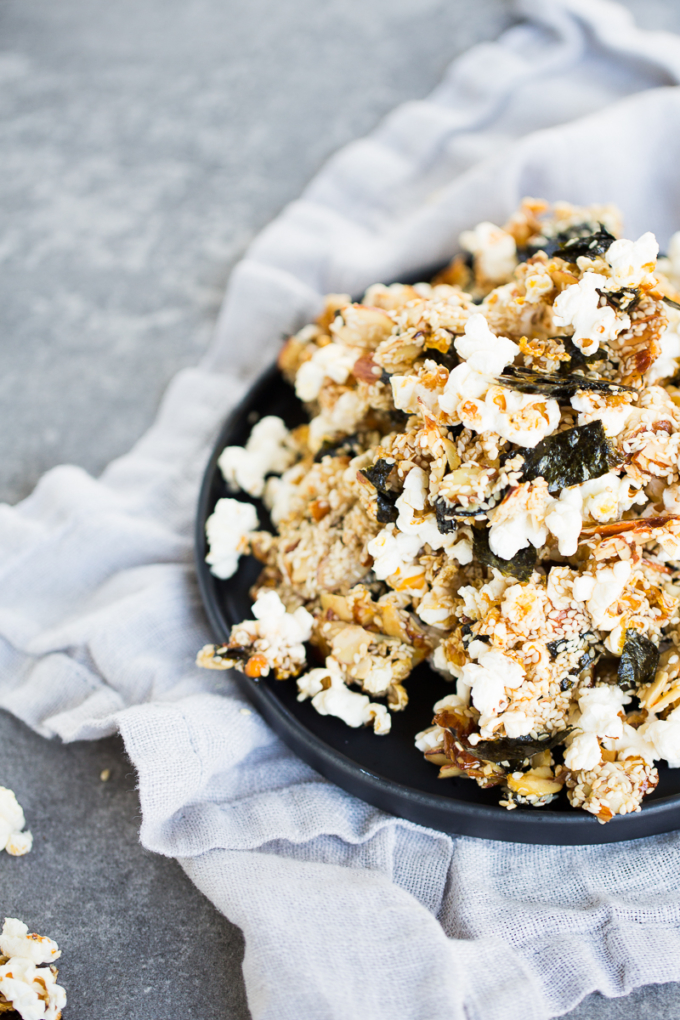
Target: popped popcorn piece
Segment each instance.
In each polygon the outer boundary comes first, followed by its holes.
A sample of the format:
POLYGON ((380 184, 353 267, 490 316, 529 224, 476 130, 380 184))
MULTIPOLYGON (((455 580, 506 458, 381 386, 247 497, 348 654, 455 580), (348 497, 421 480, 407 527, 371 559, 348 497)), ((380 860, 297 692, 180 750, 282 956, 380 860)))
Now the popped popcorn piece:
POLYGON ((391 718, 386 706, 376 703, 371 703, 368 696, 351 690, 345 683, 340 665, 330 655, 326 660, 326 668, 316 668, 298 679, 298 702, 311 697, 311 704, 319 714, 336 716, 353 729, 372 723, 375 734, 383 735, 391 731, 391 718))
POLYGON ((51 964, 59 958, 61 954, 56 943, 47 937, 29 933, 26 925, 14 918, 5 918, 0 940, 0 994, 6 1002, 11 1004, 24 1020, 59 1020, 62 1010, 66 1003, 65 989, 56 983, 57 971, 54 966, 40 966, 44 964, 51 964))
POLYGON ((473 371, 490 376, 498 376, 514 359, 520 352, 519 346, 504 336, 496 336, 489 328, 488 322, 482 314, 478 313, 471 316, 466 323, 464 336, 455 338, 454 344, 455 349, 473 371))
POLYGON ((606 253, 605 259, 612 269, 612 274, 607 288, 613 290, 629 287, 638 287, 654 270, 659 249, 655 236, 652 232, 646 232, 635 242, 624 239, 620 239, 613 242, 606 253))
POLYGON ((217 500, 213 514, 206 520, 206 532, 209 549, 206 560, 215 576, 222 579, 230 578, 237 570, 239 557, 247 551, 248 535, 257 528, 259 522, 255 506, 228 497, 217 500))
POLYGON ((596 353, 601 343, 615 339, 620 332, 630 327, 630 317, 626 314, 618 315, 614 309, 603 301, 600 293, 607 281, 601 274, 586 272, 578 283, 568 286, 555 300, 553 318, 556 327, 574 326, 573 343, 586 354, 596 353))
POLYGON ((314 401, 319 395, 324 379, 328 378, 337 383, 345 383, 361 353, 359 350, 350 348, 340 343, 331 343, 317 349, 310 360, 303 362, 297 372, 295 385, 296 395, 305 402, 314 401))
POLYGON ((24 813, 13 791, 7 788, 0 787, 0 850, 4 849, 8 853, 13 856, 21 856, 31 851, 33 838, 30 831, 23 831, 26 823, 24 813))
POLYGON ((270 474, 280 474, 290 466, 296 455, 290 445, 290 434, 281 418, 274 416, 264 416, 253 428, 245 447, 231 446, 224 449, 218 460, 218 465, 226 482, 232 490, 239 488, 255 497, 261 496, 265 487, 265 477, 270 474))
POLYGON ((513 236, 491 222, 486 221, 477 225, 474 229, 462 232, 459 239, 462 248, 473 254, 481 276, 490 283, 497 284, 511 277, 517 263, 516 254, 516 243, 513 236))
POLYGON ((472 689, 472 704, 480 711, 480 731, 484 732, 486 721, 499 714, 508 704, 506 688, 514 689, 520 686, 525 674, 520 664, 497 651, 485 651, 479 658, 477 663, 469 663, 462 669, 461 680, 472 689))

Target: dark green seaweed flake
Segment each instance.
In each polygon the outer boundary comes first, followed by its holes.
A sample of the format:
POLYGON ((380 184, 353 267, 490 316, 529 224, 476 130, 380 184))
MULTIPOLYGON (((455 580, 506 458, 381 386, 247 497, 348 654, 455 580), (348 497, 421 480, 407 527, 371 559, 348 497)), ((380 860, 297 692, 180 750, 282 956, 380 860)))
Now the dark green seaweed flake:
POLYGON ((674 308, 680 311, 680 304, 672 299, 664 295, 662 299, 665 303, 674 308))
POLYGON ((379 523, 389 523, 396 522, 399 515, 398 510, 394 504, 397 497, 397 493, 390 495, 378 490, 377 495, 377 509, 376 518, 379 523))
POLYGON ((522 481, 530 481, 543 476, 551 493, 557 492, 566 487, 579 484, 607 473, 613 465, 613 455, 601 421, 596 421, 548 436, 533 449, 524 451, 524 465, 522 471, 522 481))
POLYGON ((397 521, 398 511, 395 504, 399 494, 387 489, 387 479, 395 466, 393 462, 381 458, 371 467, 360 472, 376 488, 377 498, 377 522, 382 523, 391 523, 397 521))
POLYGON ((574 263, 579 257, 584 256, 591 258, 605 254, 616 239, 600 222, 600 229, 588 235, 573 237, 565 241, 553 253, 559 257, 574 263))
POLYGON ((342 455, 355 456, 360 452, 360 445, 358 439, 357 433, 354 433, 335 441, 325 441, 315 455, 314 460, 317 463, 322 461, 325 456, 340 456, 342 455))
MULTIPOLYGON (((601 230, 593 235, 592 224, 576 224, 571 227, 548 238, 543 238, 518 250, 518 258, 520 262, 524 261, 533 256, 539 251, 544 251, 550 258, 554 255, 566 258, 568 256, 562 254, 566 246, 572 242, 589 243, 598 238, 602 232, 607 233, 600 223, 601 230)), ((602 252, 596 252, 590 248, 579 254, 587 254, 591 256, 602 253, 607 250, 614 238, 608 235, 611 239, 608 244, 606 237, 600 240, 600 246, 607 244, 602 252)), ((569 249, 569 260, 573 261, 577 256, 569 249)))
POLYGON ((617 672, 619 686, 624 690, 631 690, 638 685, 651 682, 654 678, 658 667, 659 655, 659 649, 648 637, 629 627, 626 631, 625 641, 617 672))
POLYGON ((505 575, 511 575, 522 581, 529 580, 533 572, 537 558, 537 551, 531 544, 527 548, 519 551, 512 559, 506 560, 493 553, 489 545, 489 534, 487 528, 473 530, 473 553, 476 560, 489 567, 494 567, 505 575))
POLYGON ((394 461, 388 461, 380 457, 372 467, 362 470, 361 473, 377 490, 384 493, 388 493, 387 484, 387 480, 395 465, 394 461))
POLYGON ((635 388, 603 379, 593 380, 577 374, 566 376, 555 373, 540 373, 525 369, 508 366, 499 377, 499 381, 504 386, 527 393, 543 395, 566 403, 579 391, 590 391, 611 394, 618 394, 624 392, 635 392, 635 388))
POLYGON ((496 763, 507 761, 511 763, 520 763, 536 754, 546 750, 551 750, 563 741, 571 730, 565 729, 554 734, 538 738, 522 737, 513 739, 509 738, 501 738, 491 741, 480 741, 474 746, 465 746, 466 753, 481 760, 496 763))
POLYGON ((556 336, 551 339, 560 341, 564 348, 565 352, 569 357, 569 361, 560 361, 559 372, 562 374, 569 375, 576 370, 592 365, 593 363, 607 360, 605 348, 601 348, 592 354, 586 355, 575 345, 571 337, 563 336, 556 336))

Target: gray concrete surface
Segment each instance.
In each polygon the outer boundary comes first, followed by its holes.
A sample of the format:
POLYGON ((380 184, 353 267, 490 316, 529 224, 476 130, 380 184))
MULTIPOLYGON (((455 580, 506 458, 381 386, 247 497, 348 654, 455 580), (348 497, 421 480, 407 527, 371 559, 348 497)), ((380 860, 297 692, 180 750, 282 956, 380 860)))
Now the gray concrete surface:
MULTIPOLYGON (((424 95, 436 84, 449 60, 474 42, 495 36, 511 18, 506 0, 247 0, 0 0, 0 498, 13 502, 28 493, 43 470, 68 460, 96 472, 138 438, 151 421, 166 383, 178 368, 195 362, 208 341, 229 271, 253 235, 296 195, 334 149, 369 130, 394 104, 424 95)), ((176 863, 146 853, 138 843, 139 806, 131 769, 118 740, 66 746, 45 742, 7 715, 0 714, 0 783, 16 789, 37 839, 33 853, 22 860, 0 855, 0 909, 57 938, 63 948, 62 978, 70 996, 65 1020, 176 1020, 245 1020, 248 1014, 240 971, 241 934, 194 889, 176 863), (102 768, 112 769, 108 784, 98 779, 102 768)), ((644 989, 618 1001, 592 995, 570 1015, 575 1020, 680 1020, 680 988, 670 985, 644 989)), ((680 6, 672 0, 626 0, 642 25, 680 30, 680 6)))

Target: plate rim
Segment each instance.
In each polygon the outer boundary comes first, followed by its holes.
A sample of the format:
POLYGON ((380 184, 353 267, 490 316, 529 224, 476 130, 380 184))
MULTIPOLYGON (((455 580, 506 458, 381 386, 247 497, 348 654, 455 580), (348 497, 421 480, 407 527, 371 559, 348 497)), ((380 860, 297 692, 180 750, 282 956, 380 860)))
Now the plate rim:
MULTIPOLYGON (((454 797, 420 791, 365 768, 328 744, 291 713, 270 688, 254 681, 234 669, 233 674, 242 693, 250 700, 285 743, 308 764, 350 794, 408 821, 452 835, 459 835, 536 845, 593 845, 624 841, 664 833, 680 827, 680 792, 643 805, 641 812, 616 816, 604 826, 593 816, 577 810, 545 812, 520 807, 513 810, 458 800, 454 797), (422 820, 425 813, 438 816, 443 826, 422 820), (404 801, 414 809, 410 813, 399 809, 404 801)), ((218 459, 229 434, 250 412, 259 394, 278 382, 288 386, 275 361, 255 379, 225 419, 212 448, 202 479, 197 506, 194 540, 195 563, 200 594, 213 633, 219 641, 227 640, 230 625, 217 599, 214 577, 205 561, 207 545, 205 528, 218 459)))

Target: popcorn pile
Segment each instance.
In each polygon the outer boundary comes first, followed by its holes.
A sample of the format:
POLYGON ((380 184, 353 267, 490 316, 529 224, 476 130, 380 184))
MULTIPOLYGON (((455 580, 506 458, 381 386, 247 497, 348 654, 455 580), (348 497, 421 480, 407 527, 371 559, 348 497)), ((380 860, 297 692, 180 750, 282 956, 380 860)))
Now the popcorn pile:
POLYGON ((66 1003, 66 991, 56 982, 58 971, 52 964, 62 955, 56 943, 47 937, 29 933, 26 925, 14 918, 6 918, 0 938, 0 1013, 13 1009, 25 1020, 60 1020, 62 1010, 66 1003))
POLYGON ((210 568, 221 579, 234 575, 240 554, 251 553, 264 564, 253 594, 255 619, 235 626, 226 645, 203 648, 198 662, 213 669, 237 668, 253 678, 296 676, 300 699, 354 727, 370 724, 378 735, 390 733, 391 713, 407 707, 406 679, 423 659, 455 684, 455 692, 435 704, 432 727, 416 735, 416 746, 445 778, 473 778, 481 787, 498 786, 504 807, 547 805, 563 790, 571 803, 605 820, 635 810, 658 783, 657 761, 680 766, 680 295, 680 233, 662 260, 651 232, 635 241, 621 238, 620 213, 612 206, 577 207, 527 198, 503 228, 484 222, 460 237, 463 252, 430 283, 373 285, 357 305, 346 295, 329 295, 321 318, 286 341, 279 367, 309 411, 309 424, 288 431, 281 420, 267 415, 257 423, 245 448, 227 447, 219 461, 228 487, 263 501, 276 533, 260 528, 261 508, 237 498, 220 499, 207 523, 210 568), (308 641, 318 660, 306 671, 308 641))

